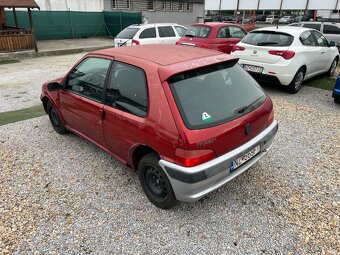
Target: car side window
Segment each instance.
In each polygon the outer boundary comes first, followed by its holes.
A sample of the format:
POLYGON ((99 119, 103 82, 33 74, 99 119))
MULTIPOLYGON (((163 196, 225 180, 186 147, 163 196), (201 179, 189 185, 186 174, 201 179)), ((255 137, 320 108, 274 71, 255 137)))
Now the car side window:
POLYGON ((318 30, 319 32, 321 28, 321 24, 306 23, 304 23, 303 26, 304 27, 318 30))
POLYGON ((179 35, 180 36, 186 35, 185 34, 187 30, 188 29, 183 28, 185 27, 175 26, 175 28, 177 32, 179 35))
POLYGON ((339 28, 336 26, 332 25, 328 25, 324 24, 323 31, 324 34, 340 34, 340 28, 339 28))
POLYGON ((323 47, 328 47, 328 42, 326 38, 320 33, 315 31, 312 32, 314 33, 317 43, 317 45, 323 47))
POLYGON ((223 27, 221 28, 220 28, 217 34, 217 38, 230 38, 229 30, 228 27, 223 27))
POLYGON ((306 46, 316 46, 316 43, 312 34, 311 31, 307 31, 305 32, 300 36, 300 40, 303 45, 306 46))
POLYGON ((153 26, 153 28, 148 28, 141 32, 141 34, 139 36, 140 39, 155 38, 156 38, 156 30, 153 26))
POLYGON ((162 37, 176 37, 176 35, 172 27, 173 26, 161 26, 163 27, 158 27, 159 36, 162 37))
POLYGON ((230 26, 229 29, 230 37, 233 38, 238 38, 242 39, 247 33, 242 29, 239 27, 234 26, 230 26))
POLYGON ((111 62, 110 60, 101 58, 94 57, 90 57, 85 59, 73 69, 67 79, 66 86, 66 90, 70 91, 73 93, 80 95, 98 102, 101 102, 103 97, 103 90, 107 72, 111 62))
POLYGON ((147 114, 148 108, 148 98, 146 77, 144 71, 137 67, 128 64, 117 62, 111 72, 110 77, 106 91, 106 104, 113 107, 118 109, 144 118, 147 114))

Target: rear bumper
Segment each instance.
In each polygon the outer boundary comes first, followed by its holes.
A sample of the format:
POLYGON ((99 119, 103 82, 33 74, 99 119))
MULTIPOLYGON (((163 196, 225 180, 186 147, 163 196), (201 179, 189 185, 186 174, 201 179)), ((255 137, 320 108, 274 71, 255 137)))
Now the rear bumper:
POLYGON ((232 151, 210 161, 194 167, 188 168, 180 166, 164 160, 160 160, 159 164, 166 173, 171 184, 177 199, 180 201, 193 202, 198 200, 207 194, 220 187, 245 171, 259 160, 263 156, 266 154, 271 147, 273 139, 278 129, 278 124, 275 120, 272 124, 261 133, 245 144, 232 151), (260 152, 255 156, 232 172, 230 172, 231 165, 233 164, 233 160, 243 155, 260 144, 260 152))

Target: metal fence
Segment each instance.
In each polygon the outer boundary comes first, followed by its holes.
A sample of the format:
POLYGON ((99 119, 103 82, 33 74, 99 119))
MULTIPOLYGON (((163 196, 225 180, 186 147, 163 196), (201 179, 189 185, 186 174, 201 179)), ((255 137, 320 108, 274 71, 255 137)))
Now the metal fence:
MULTIPOLYGON (((124 28, 132 24, 139 24, 142 20, 142 16, 141 12, 87 12, 65 11, 33 11, 32 13, 34 26, 37 40, 65 39, 108 36, 113 37, 124 28)), ((16 11, 19 27, 29 29, 28 13, 24 11, 16 11)), ((12 11, 6 11, 6 24, 9 26, 15 26, 14 17, 12 11)))

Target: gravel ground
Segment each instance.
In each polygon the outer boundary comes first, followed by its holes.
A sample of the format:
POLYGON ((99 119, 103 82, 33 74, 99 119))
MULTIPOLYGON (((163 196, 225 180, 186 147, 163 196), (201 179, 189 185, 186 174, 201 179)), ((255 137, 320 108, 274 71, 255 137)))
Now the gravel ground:
POLYGON ((41 103, 40 102, 41 87, 44 82, 64 76, 69 70, 80 58, 87 53, 79 53, 70 55, 47 57, 28 59, 23 60, 19 63, 0 65, 0 113, 8 111, 17 110, 34 106, 41 103))
POLYGON ((0 254, 284 254, 340 254, 339 210, 340 200, 339 160, 340 140, 340 107, 332 102, 331 92, 304 86, 297 95, 290 95, 272 88, 266 88, 273 100, 280 128, 271 151, 248 171, 218 190, 196 203, 181 203, 171 211, 160 210, 148 202, 140 187, 136 173, 90 143, 73 134, 61 136, 54 132, 46 116, 0 127, 0 254))

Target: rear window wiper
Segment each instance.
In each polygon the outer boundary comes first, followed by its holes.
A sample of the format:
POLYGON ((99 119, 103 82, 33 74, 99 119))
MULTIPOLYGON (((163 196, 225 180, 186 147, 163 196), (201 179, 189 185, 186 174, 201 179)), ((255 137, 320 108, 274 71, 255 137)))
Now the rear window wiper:
POLYGON ((275 42, 260 42, 256 44, 259 46, 270 45, 276 45, 279 43, 275 42))
POLYGON ((187 34, 184 36, 189 37, 195 37, 195 36, 191 34, 187 34))
POLYGON ((238 114, 242 114, 243 113, 251 107, 256 105, 257 103, 258 102, 262 100, 265 96, 261 96, 261 97, 255 100, 255 101, 248 105, 243 107, 236 110, 238 114))

